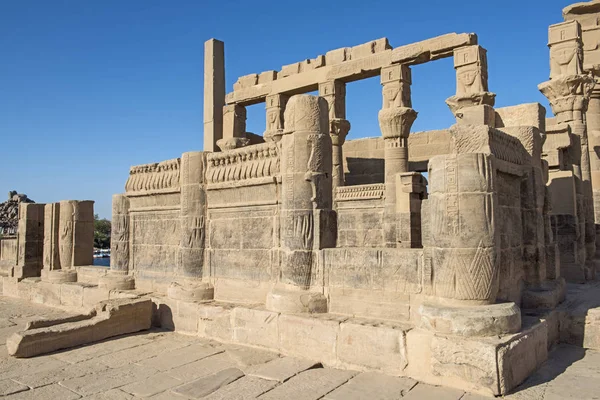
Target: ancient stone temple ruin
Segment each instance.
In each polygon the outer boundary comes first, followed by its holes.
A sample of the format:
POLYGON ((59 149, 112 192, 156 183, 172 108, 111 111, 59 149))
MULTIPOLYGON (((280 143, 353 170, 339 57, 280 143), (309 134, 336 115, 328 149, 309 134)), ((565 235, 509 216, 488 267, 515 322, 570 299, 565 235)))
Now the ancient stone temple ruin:
POLYGON ((28 220, 43 222, 43 236, 31 240, 36 268, 17 265, 10 277, 4 278, 4 293, 56 305, 91 306, 116 294, 152 297, 156 325, 217 340, 267 348, 341 367, 375 370, 493 395, 507 394, 546 361, 548 348, 561 341, 600 348, 600 324, 576 319, 565 305, 565 282, 594 280, 598 266, 596 229, 600 221, 600 91, 595 83, 600 75, 600 3, 596 1, 566 7, 563 22, 549 27, 550 80, 538 86, 551 105, 551 114, 538 102, 494 109, 496 95, 488 85, 487 53, 473 33, 454 33, 395 48, 385 38, 337 50, 273 70, 241 76, 226 95, 224 44, 214 38, 205 43, 204 151, 183 153, 179 158, 131 167, 124 192, 113 196, 111 270, 83 266, 92 261, 78 256, 89 240, 87 228, 94 215, 88 202, 23 206, 19 231, 28 247, 28 220), (419 65, 452 56, 456 75, 456 93, 445 101, 457 122, 445 130, 410 133, 418 112, 411 104, 412 73, 419 74, 419 65), (382 88, 382 107, 378 113, 381 137, 346 141, 352 123, 346 119, 346 85, 379 75, 382 88), (246 105, 265 103, 266 132, 261 136, 246 133, 246 105), (21 279, 38 274, 42 280, 21 279))

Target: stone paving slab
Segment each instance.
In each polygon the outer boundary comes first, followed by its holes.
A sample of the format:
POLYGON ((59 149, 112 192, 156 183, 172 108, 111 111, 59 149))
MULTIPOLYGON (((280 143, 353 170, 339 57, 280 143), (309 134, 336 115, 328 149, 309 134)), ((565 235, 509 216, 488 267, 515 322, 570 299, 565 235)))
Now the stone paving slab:
POLYGON ((396 377, 389 376, 380 373, 366 372, 356 376, 346 383, 325 396, 323 400, 368 400, 372 399, 389 400, 397 400, 411 390, 418 383, 410 378, 396 377))
POLYGON ((10 379, 5 379, 0 382, 0 396, 4 396, 29 390, 29 387, 10 379))
POLYGON ((403 397, 403 400, 460 400, 466 392, 454 389, 453 389, 429 385, 423 383, 419 383, 403 397))
POLYGON ((29 390, 4 397, 11 400, 73 400, 81 398, 80 395, 68 389, 57 384, 54 384, 42 387, 33 390, 29 390))
POLYGON ((145 379, 159 372, 149 367, 142 367, 135 365, 128 365, 118 368, 112 368, 102 372, 71 379, 60 382, 61 385, 76 393, 83 395, 90 395, 103 392, 145 379))
POLYGON ((100 372, 108 369, 108 367, 93 360, 88 361, 73 365, 74 364, 68 364, 56 369, 45 369, 42 371, 32 371, 12 378, 16 381, 32 388, 40 387, 66 380, 100 372))
POLYGON ((236 368, 237 364, 225 353, 220 353, 198 361, 178 367, 168 371, 168 374, 173 377, 180 379, 185 382, 186 382, 230 368, 236 368))
POLYGON ((244 376, 244 372, 236 368, 227 368, 229 369, 222 370, 218 372, 198 379, 178 387, 172 390, 173 393, 192 399, 200 399, 241 378, 244 376))
POLYGON ((165 373, 159 373, 151 376, 147 379, 129 384, 122 387, 119 389, 122 391, 138 397, 149 397, 163 392, 183 383, 180 379, 173 378, 165 373))
POLYGON ((317 367, 321 365, 320 363, 307 360, 304 360, 292 357, 283 357, 271 361, 265 364, 251 367, 246 374, 269 380, 272 380, 280 382, 284 382, 296 375, 311 368, 317 367))
POLYGON ((317 368, 319 369, 313 369, 303 372, 270 391, 259 397, 259 399, 266 400, 294 399, 297 400, 317 400, 345 383, 357 373, 353 371, 345 371, 333 369, 317 368))
POLYGON ((148 366, 160 371, 165 371, 206 358, 208 357, 226 351, 222 346, 215 347, 199 343, 164 352, 156 356, 139 361, 138 364, 144 366, 148 366))
POLYGON ((262 394, 267 392, 276 386, 278 382, 250 376, 245 376, 221 388, 209 395, 203 398, 203 400, 228 400, 232 399, 241 400, 246 400, 255 399, 262 394))
POLYGON ((53 357, 62 361, 73 364, 93 359, 96 359, 102 356, 142 345, 147 344, 152 342, 152 340, 140 334, 135 334, 135 335, 113 338, 81 347, 66 350, 50 355, 53 357))
POLYGON ((189 345, 188 343, 168 340, 164 339, 160 339, 154 340, 149 343, 119 351, 95 358, 97 362, 102 363, 112 368, 116 368, 133 363, 137 363, 143 360, 165 354, 189 345))

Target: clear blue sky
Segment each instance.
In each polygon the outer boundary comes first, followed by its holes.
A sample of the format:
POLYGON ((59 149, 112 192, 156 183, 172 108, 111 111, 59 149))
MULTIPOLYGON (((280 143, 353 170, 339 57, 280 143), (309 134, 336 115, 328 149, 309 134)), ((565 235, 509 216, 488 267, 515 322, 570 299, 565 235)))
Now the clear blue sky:
MULTIPOLYGON (((212 37, 225 41, 227 91, 240 75, 272 69, 321 54, 332 49, 360 44, 384 36, 394 47, 450 32, 476 32, 481 45, 488 49, 490 90, 497 93, 497 107, 535 101, 547 104, 536 85, 548 79, 547 25, 562 21, 561 9, 572 2, 554 0, 464 1, 391 1, 319 0, 291 1, 75 0, 0 0, 0 150, 1 154, 0 191, 15 190, 26 193, 39 203, 70 199, 94 199, 99 216, 111 218, 111 194, 123 192, 129 166, 179 157, 183 151, 203 150, 203 42, 212 37)), ((420 112, 413 131, 446 128, 454 121, 443 100, 455 93, 455 81, 451 58, 413 68, 413 107, 420 112)), ((377 112, 381 106, 381 89, 377 78, 347 85, 347 115, 353 126, 349 138, 378 136, 377 112)), ((264 105, 255 105, 248 109, 248 131, 262 134, 265 124, 264 105)))

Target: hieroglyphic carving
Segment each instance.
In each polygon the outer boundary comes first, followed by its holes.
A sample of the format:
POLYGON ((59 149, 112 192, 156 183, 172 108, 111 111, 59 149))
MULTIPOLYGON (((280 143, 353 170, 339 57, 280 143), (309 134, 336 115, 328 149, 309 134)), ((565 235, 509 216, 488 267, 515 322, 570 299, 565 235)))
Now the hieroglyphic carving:
POLYGON ((44 263, 43 268, 49 270, 60 269, 59 247, 59 223, 60 203, 51 203, 45 205, 44 214, 44 246, 43 251, 44 263))
POLYGON ((130 227, 129 200, 125 195, 113 195, 113 208, 111 228, 111 270, 128 271, 130 254, 129 249, 130 227))
POLYGON ((307 167, 307 171, 304 178, 311 183, 312 189, 312 196, 311 201, 316 205, 317 200, 324 194, 319 191, 322 189, 321 179, 327 179, 327 175, 324 163, 324 154, 323 154, 326 143, 327 135, 320 133, 315 134, 308 135, 308 142, 311 148, 307 167))
POLYGON ((206 176, 208 184, 215 183, 246 180, 249 179, 267 177, 275 177, 279 172, 279 151, 276 143, 272 142, 266 142, 233 150, 216 153, 212 153, 207 156, 208 165, 206 176))
POLYGON ((74 217, 76 204, 72 201, 61 201, 60 204, 59 233, 59 256, 62 270, 73 266, 74 235, 74 217))
POLYGON ((135 166, 130 168, 130 175, 125 186, 126 193, 135 192, 152 191, 173 189, 175 190, 179 189, 180 171, 180 158, 160 162, 135 166))

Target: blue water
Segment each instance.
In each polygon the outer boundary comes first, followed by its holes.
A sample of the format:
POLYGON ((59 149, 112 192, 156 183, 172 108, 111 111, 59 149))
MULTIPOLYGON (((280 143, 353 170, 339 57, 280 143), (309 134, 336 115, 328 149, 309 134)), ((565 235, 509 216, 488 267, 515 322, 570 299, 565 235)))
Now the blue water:
POLYGON ((104 266, 109 267, 110 265, 110 257, 106 257, 108 258, 94 258, 94 260, 93 265, 100 266, 104 266))

